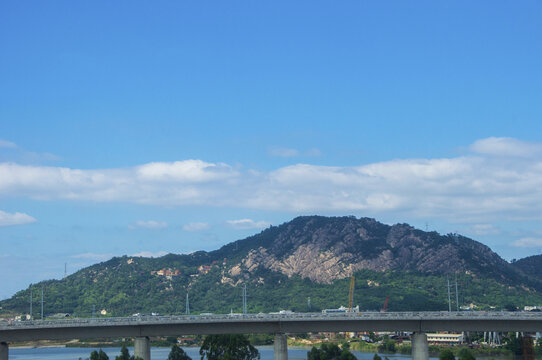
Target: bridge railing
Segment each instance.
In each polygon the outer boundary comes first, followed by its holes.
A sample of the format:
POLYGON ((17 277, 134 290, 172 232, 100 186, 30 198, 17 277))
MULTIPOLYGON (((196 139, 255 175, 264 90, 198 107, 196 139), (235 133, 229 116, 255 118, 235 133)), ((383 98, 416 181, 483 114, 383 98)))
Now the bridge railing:
POLYGON ((46 327, 111 326, 164 323, 180 323, 231 322, 244 321, 249 322, 254 321, 323 320, 343 319, 384 320, 406 320, 461 319, 486 320, 493 319, 542 320, 542 313, 520 312, 487 312, 483 311, 455 312, 446 312, 384 312, 336 313, 299 313, 277 314, 220 314, 200 315, 142 316, 100 318, 81 318, 50 320, 0 321, 0 329, 27 328, 37 327, 41 328, 46 327))

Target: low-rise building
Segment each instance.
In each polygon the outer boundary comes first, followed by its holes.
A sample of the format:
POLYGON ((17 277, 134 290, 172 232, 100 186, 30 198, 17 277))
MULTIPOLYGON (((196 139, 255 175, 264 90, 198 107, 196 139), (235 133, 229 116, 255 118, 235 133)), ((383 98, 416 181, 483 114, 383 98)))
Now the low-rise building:
POLYGON ((459 333, 426 333, 427 337, 428 343, 437 344, 459 344, 463 343, 463 334, 459 333))

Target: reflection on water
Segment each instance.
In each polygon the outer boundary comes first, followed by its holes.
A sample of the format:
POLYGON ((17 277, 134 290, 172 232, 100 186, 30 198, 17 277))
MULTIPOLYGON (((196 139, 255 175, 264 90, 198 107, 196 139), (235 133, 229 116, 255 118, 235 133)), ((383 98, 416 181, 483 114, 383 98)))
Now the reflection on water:
MULTIPOLYGON (((21 349, 13 348, 9 350, 9 356, 10 360, 16 359, 21 360, 70 360, 87 359, 95 348, 59 348, 41 348, 21 349)), ((309 349, 303 348, 288 348, 288 360, 299 360, 306 359, 309 349)), ((167 360, 170 348, 151 348, 151 360, 167 360)), ((260 352, 262 360, 273 360, 273 346, 257 347, 260 352)), ((199 348, 193 347, 184 347, 185 352, 194 360, 200 360, 199 348)), ((408 355, 394 354, 380 354, 384 360, 386 356, 391 360, 408 360, 412 358, 408 355)), ((120 354, 120 348, 103 348, 111 360, 120 354)), ((361 360, 372 360, 374 355, 371 353, 353 352, 356 357, 361 360)), ((132 355, 133 353, 133 348, 129 348, 132 355)), ((430 358, 430 360, 437 360, 437 358, 430 358)))

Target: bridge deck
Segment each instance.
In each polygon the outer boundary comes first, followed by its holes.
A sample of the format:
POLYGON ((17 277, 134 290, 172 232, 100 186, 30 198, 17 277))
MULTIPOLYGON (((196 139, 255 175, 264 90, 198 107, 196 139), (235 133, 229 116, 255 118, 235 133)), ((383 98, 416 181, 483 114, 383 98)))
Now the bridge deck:
POLYGON ((120 318, 42 320, 14 322, 0 322, 0 342, 32 340, 114 337, 158 336, 192 334, 243 333, 293 333, 327 331, 419 331, 423 332, 440 331, 542 331, 542 313, 514 312, 391 312, 387 313, 371 312, 362 313, 336 313, 330 314, 308 313, 280 314, 214 315, 197 316, 193 315, 181 316, 144 316, 120 318))

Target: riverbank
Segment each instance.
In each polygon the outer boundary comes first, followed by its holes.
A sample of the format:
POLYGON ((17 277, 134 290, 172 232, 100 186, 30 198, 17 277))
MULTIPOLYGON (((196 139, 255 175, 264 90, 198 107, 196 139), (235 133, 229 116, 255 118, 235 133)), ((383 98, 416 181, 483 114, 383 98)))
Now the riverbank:
MULTIPOLYGON (((446 349, 451 350, 457 357, 462 349, 468 349, 475 357, 494 357, 513 358, 514 354, 510 350, 503 348, 497 348, 488 346, 448 345, 429 345, 429 352, 430 356, 438 357, 441 351, 446 349)), ((380 353, 390 355, 400 354, 403 355, 411 355, 412 349, 410 344, 394 344, 391 346, 381 343, 370 343, 362 341, 347 341, 351 350, 366 353, 380 353)), ((288 346, 311 349, 313 346, 318 347, 323 343, 333 343, 340 344, 345 342, 345 340, 339 341, 309 340, 295 340, 293 341, 288 341, 288 346)))

